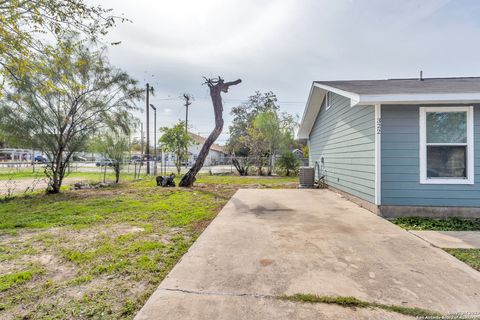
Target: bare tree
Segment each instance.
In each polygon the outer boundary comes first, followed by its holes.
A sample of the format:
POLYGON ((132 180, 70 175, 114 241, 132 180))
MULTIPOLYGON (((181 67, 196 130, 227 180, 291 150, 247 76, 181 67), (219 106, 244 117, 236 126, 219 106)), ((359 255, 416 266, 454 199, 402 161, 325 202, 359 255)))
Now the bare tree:
POLYGON ((207 84, 210 90, 210 94, 214 110, 215 120, 215 127, 206 140, 199 154, 195 163, 192 167, 182 178, 179 184, 182 187, 191 187, 195 181, 197 174, 203 166, 205 160, 208 155, 211 146, 216 140, 222 132, 224 123, 223 116, 223 105, 221 95, 222 92, 227 93, 230 86, 238 85, 242 81, 239 79, 234 81, 226 82, 220 77, 213 79, 205 78, 205 84, 207 84))

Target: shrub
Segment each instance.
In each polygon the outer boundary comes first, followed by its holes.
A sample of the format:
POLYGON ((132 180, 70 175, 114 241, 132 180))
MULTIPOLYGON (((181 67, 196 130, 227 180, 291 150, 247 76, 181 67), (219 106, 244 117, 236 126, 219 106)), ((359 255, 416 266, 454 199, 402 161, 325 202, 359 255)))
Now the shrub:
POLYGON ((295 174, 297 174, 300 164, 300 162, 296 155, 289 151, 285 151, 280 157, 277 161, 276 165, 277 167, 277 171, 278 171, 287 176, 289 176, 292 171, 295 174))

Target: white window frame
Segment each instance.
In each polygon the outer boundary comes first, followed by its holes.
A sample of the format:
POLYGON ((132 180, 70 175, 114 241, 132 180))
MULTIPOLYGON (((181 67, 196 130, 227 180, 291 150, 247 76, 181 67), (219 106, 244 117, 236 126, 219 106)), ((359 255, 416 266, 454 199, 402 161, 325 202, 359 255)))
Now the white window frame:
MULTIPOLYGON (((474 111, 473 106, 459 106, 457 107, 420 107, 419 121, 420 137, 420 146, 419 144, 420 152, 420 184, 474 184, 474 111), (427 128, 426 121, 426 112, 466 112, 467 116, 467 143, 440 143, 437 145, 454 146, 466 146, 466 162, 467 178, 427 178, 427 153, 426 132, 427 128)), ((428 144, 432 146, 436 144, 428 144)))
POLYGON ((328 92, 327 90, 325 98, 326 110, 329 110, 331 106, 332 94, 329 90, 328 92))

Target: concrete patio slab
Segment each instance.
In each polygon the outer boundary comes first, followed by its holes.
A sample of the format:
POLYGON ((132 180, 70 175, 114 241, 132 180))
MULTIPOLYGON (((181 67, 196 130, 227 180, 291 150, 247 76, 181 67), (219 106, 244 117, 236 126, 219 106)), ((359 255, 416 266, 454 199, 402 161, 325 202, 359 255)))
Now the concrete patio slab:
MULTIPOLYGON (((344 318, 345 309, 324 305, 312 305, 265 299, 260 297, 309 293, 321 295, 350 296, 369 301, 435 310, 443 312, 480 312, 480 273, 438 248, 432 246, 417 237, 328 190, 242 190, 238 191, 170 273, 138 314, 136 319, 197 319, 202 314, 214 319, 260 319, 282 315, 278 318, 301 319, 303 313, 308 318, 329 319, 329 317, 344 318)), ((401 317, 397 313, 386 318, 401 317)), ((361 312, 377 312, 369 309, 361 312)))
POLYGON ((480 248, 480 231, 425 231, 409 230, 409 232, 419 237, 433 245, 440 248, 464 248, 462 249, 480 248))
POLYGON ((353 319, 359 320, 412 319, 411 317, 379 310, 356 308, 347 308, 335 305, 315 304, 301 304, 262 297, 240 296, 206 294, 208 295, 165 290, 157 290, 149 301, 149 308, 142 310, 137 316, 135 320, 163 319, 227 320, 242 319, 281 320, 303 320, 322 319, 326 320, 353 319))

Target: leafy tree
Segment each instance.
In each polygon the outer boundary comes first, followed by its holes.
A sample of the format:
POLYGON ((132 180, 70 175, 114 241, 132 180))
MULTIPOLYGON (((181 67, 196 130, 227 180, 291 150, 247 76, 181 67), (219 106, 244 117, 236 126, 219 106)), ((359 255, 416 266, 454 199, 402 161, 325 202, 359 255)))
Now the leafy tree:
POLYGON ((231 153, 240 156, 247 157, 250 152, 249 147, 242 138, 248 134, 248 130, 251 126, 253 119, 260 113, 268 111, 278 111, 279 107, 277 104, 277 96, 272 92, 261 93, 260 91, 256 91, 255 94, 249 97, 247 102, 239 106, 232 108, 231 114, 233 115, 232 125, 229 127, 230 137, 227 146, 231 153))
MULTIPOLYGON (((0 78, 4 79, 8 76, 21 77, 23 73, 33 71, 39 66, 33 60, 34 54, 53 49, 47 45, 43 35, 47 34, 56 38, 61 38, 68 31, 75 31, 84 35, 94 41, 106 34, 109 29, 115 25, 116 21, 125 21, 125 18, 112 15, 112 10, 88 4, 86 0, 0 0, 0 78)), ((5 83, 1 82, 0 90, 5 83)))
MULTIPOLYGON (((277 155, 279 151, 286 151, 293 144, 294 140, 293 131, 296 126, 296 118, 286 113, 283 113, 280 118, 276 111, 266 111, 258 114, 253 121, 253 128, 258 131, 261 138, 264 142, 265 149, 265 153, 268 157, 268 170, 267 174, 271 176, 273 168, 275 156, 277 155)), ((250 150, 256 146, 250 145, 250 150)), ((256 145, 260 145, 259 140, 256 145)))
POLYGON ((288 150, 285 150, 277 161, 276 165, 279 170, 289 176, 291 172, 297 172, 300 165, 300 161, 299 160, 295 154, 288 150))
POLYGON ((227 146, 230 152, 237 156, 244 157, 239 159, 234 158, 233 162, 237 170, 242 175, 247 174, 249 166, 253 165, 257 167, 258 174, 262 174, 262 167, 267 164, 268 168, 267 174, 271 175, 274 164, 274 158, 277 153, 294 144, 293 136, 298 124, 298 116, 285 113, 280 113, 280 109, 276 95, 272 92, 261 93, 258 90, 255 94, 249 97, 247 102, 232 109, 233 120, 230 128, 230 136, 227 146), (269 160, 265 164, 265 159, 269 160))
POLYGON ((309 158, 309 149, 308 145, 304 144, 306 145, 302 145, 301 148, 303 158, 309 158))
POLYGON ((159 141, 163 146, 164 151, 173 153, 175 156, 175 164, 178 174, 180 174, 182 163, 188 159, 188 147, 195 142, 190 135, 186 132, 185 127, 185 121, 180 121, 171 128, 167 127, 159 128, 163 133, 159 140, 159 141))
MULTIPOLYGON (((5 132, 3 132, 1 126, 0 129, 0 148, 5 148, 6 146, 6 140, 7 136, 5 132)), ((0 119, 2 117, 1 113, 0 115, 0 119)))
POLYGON ((113 167, 115 174, 115 183, 118 183, 120 179, 121 166, 129 149, 129 141, 127 136, 123 134, 113 133, 103 133, 97 137, 94 142, 94 150, 100 153, 105 157, 109 159, 114 160, 113 167))
POLYGON ((130 151, 137 152, 141 152, 142 149, 141 140, 140 138, 133 138, 130 145, 130 151))
POLYGON ((3 115, 0 125, 18 139, 42 150, 49 159, 45 172, 49 179, 48 192, 59 193, 72 154, 81 150, 85 145, 89 137, 100 131, 111 130, 118 132, 128 132, 132 121, 131 111, 136 109, 134 102, 143 97, 143 90, 136 86, 137 82, 131 78, 124 72, 111 66, 104 55, 104 51, 91 51, 73 38, 64 38, 55 48, 37 56, 35 60, 36 68, 27 70, 20 78, 10 78, 10 91, 4 97, 7 103, 3 105, 3 115))
POLYGON ((276 112, 272 111, 267 111, 259 114, 255 117, 253 123, 253 127, 255 131, 259 132, 260 136, 264 141, 265 148, 264 149, 266 155, 268 155, 268 175, 271 175, 272 171, 273 163, 273 158, 279 146, 283 139, 283 133, 280 129, 280 121, 276 112))
POLYGON ((259 175, 263 175, 263 167, 265 164, 265 157, 267 153, 268 147, 268 143, 264 133, 255 126, 250 126, 247 130, 247 134, 239 139, 248 148, 249 152, 248 157, 244 157, 248 160, 244 161, 247 165, 247 169, 244 175, 248 174, 248 166, 252 165, 256 166, 258 176, 259 175))

